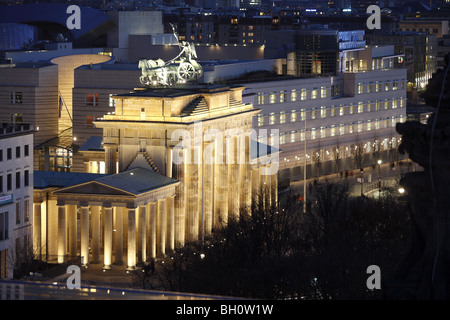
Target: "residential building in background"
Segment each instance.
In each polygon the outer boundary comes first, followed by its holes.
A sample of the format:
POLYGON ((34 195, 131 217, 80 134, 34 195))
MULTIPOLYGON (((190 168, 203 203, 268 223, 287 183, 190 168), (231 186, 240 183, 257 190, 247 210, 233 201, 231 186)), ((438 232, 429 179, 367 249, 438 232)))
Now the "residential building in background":
POLYGON ((32 257, 33 249, 33 174, 33 127, 28 124, 18 124, 12 125, 7 123, 1 125, 0 130, 0 279, 12 279, 15 270, 23 261, 32 257))

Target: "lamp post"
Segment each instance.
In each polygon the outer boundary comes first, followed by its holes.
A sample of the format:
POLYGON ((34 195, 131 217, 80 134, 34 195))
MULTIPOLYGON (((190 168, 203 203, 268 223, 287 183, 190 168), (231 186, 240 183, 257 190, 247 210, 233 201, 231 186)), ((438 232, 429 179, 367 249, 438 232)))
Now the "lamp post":
POLYGON ((383 160, 379 160, 377 161, 378 165, 378 180, 379 194, 379 198, 381 194, 381 183, 380 172, 380 168, 382 161, 383 160))

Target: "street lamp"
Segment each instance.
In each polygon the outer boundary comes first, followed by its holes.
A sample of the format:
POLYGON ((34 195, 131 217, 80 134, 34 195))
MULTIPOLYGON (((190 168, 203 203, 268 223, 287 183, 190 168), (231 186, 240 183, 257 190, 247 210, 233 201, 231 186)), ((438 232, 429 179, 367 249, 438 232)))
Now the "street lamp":
POLYGON ((382 161, 383 160, 379 160, 377 161, 378 165, 378 180, 379 194, 379 198, 381 194, 381 183, 380 172, 380 168, 382 161))
POLYGON ((404 194, 405 190, 403 187, 400 187, 398 190, 398 191, 402 196, 404 194))

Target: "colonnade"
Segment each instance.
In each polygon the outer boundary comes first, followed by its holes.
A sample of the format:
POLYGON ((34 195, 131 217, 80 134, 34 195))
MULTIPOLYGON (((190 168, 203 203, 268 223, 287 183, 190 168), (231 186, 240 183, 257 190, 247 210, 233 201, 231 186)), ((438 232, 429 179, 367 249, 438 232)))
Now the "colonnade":
POLYGON ((138 264, 163 255, 167 252, 175 249, 175 222, 174 195, 169 197, 135 207, 131 207, 118 203, 114 205, 98 203, 89 204, 57 201, 55 210, 57 214, 47 217, 42 214, 41 203, 34 203, 34 218, 35 248, 39 248, 44 236, 49 237, 47 242, 56 241, 56 251, 58 263, 62 263, 68 258, 79 256, 83 265, 103 263, 103 269, 110 269, 113 264, 120 265, 126 264, 128 270, 132 270, 138 264), (41 227, 42 223, 57 225, 57 232, 48 235, 44 235, 41 227))

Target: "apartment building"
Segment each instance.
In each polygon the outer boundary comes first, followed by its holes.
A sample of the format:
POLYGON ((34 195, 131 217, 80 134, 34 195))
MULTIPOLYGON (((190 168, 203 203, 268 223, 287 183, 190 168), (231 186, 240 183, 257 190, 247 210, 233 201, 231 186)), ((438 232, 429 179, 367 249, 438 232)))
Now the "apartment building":
POLYGON ((32 126, 25 124, 3 124, 0 128, 0 279, 11 279, 14 273, 14 269, 25 259, 32 253, 33 197, 33 131, 32 126))

